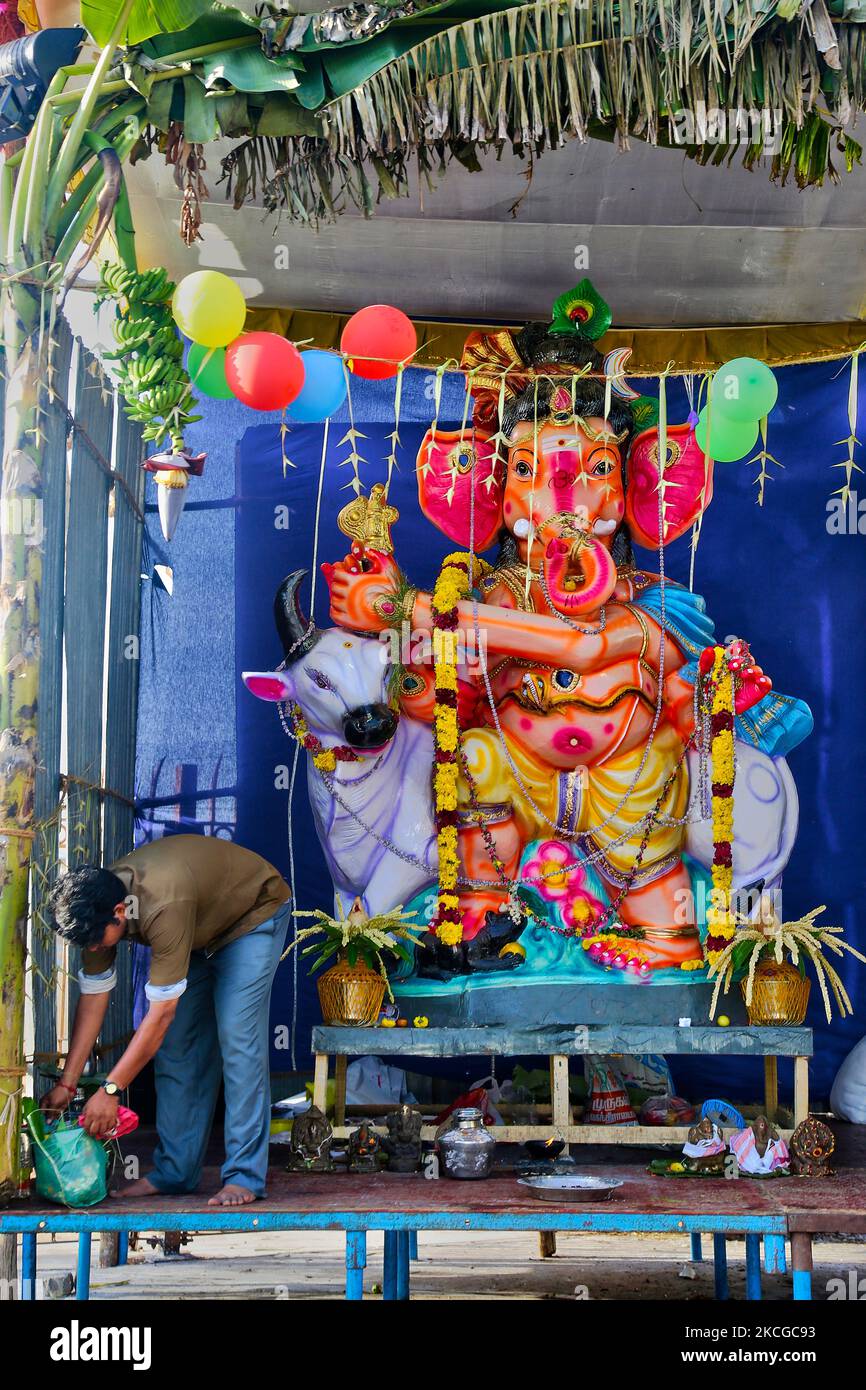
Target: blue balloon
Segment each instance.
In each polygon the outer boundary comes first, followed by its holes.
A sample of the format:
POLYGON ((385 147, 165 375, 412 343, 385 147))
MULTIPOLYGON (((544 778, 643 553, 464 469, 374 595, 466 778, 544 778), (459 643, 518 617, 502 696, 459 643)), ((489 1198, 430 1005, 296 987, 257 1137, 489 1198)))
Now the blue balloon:
POLYGON ((340 408, 348 393, 342 358, 338 355, 320 350, 309 350, 301 353, 305 371, 304 384, 300 393, 291 403, 287 410, 287 418, 294 423, 311 423, 323 421, 331 416, 340 408))

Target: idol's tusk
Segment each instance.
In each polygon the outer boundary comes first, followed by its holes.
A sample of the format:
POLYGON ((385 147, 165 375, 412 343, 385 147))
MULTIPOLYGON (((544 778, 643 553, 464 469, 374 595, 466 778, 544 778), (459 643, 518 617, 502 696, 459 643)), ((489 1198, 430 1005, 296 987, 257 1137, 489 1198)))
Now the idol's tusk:
POLYGON ((513 528, 513 534, 518 538, 527 538, 535 535, 535 529, 531 522, 526 518, 518 518, 515 522, 513 528))
POLYGON ((592 529, 594 535, 607 535, 615 531, 618 523, 614 520, 607 520, 599 519, 594 522, 592 529))

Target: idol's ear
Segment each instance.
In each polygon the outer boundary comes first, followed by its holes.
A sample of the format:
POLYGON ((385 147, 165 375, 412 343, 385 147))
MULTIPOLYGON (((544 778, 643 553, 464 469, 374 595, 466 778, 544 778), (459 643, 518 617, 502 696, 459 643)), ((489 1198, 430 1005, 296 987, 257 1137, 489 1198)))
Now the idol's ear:
POLYGON ((294 699, 295 691, 294 680, 286 670, 265 672, 242 672, 242 679, 248 690, 259 699, 272 702, 290 701, 294 699))
MULTIPOLYGON (((667 444, 661 497, 663 513, 663 543, 667 544, 686 533, 712 500, 713 465, 696 441, 693 426, 684 424, 667 426, 667 444)), ((628 467, 628 486, 625 518, 635 541, 644 547, 655 548, 659 545, 659 435, 657 427, 643 431, 635 438, 630 449, 628 467)))
POLYGON ((474 509, 474 544, 477 551, 483 551, 494 542, 502 524, 502 467, 496 460, 496 449, 493 439, 477 430, 447 431, 432 427, 424 437, 417 458, 418 493, 421 511, 441 531, 460 546, 469 546, 471 539, 471 522, 474 509), (474 483, 474 508, 471 503, 474 483))

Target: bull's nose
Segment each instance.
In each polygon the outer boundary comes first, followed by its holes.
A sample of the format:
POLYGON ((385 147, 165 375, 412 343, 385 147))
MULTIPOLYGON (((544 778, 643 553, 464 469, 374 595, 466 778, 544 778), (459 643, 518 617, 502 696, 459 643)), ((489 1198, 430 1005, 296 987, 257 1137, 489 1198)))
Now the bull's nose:
POLYGON ((358 749, 367 749, 380 747, 392 738, 397 727, 397 716, 387 705, 380 703, 357 707, 344 716, 343 725, 346 740, 350 747, 358 749))

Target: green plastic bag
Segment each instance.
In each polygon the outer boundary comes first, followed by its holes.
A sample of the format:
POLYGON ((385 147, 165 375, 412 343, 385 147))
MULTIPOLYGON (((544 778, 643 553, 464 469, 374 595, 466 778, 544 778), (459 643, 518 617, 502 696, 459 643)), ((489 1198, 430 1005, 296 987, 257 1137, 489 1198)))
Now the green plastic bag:
POLYGON ((106 1198, 108 1187, 108 1154, 102 1143, 88 1134, 78 1123, 59 1119, 53 1122, 45 1121, 38 1109, 29 1107, 26 1117, 33 1144, 36 1194, 47 1200, 71 1207, 90 1207, 106 1198))

